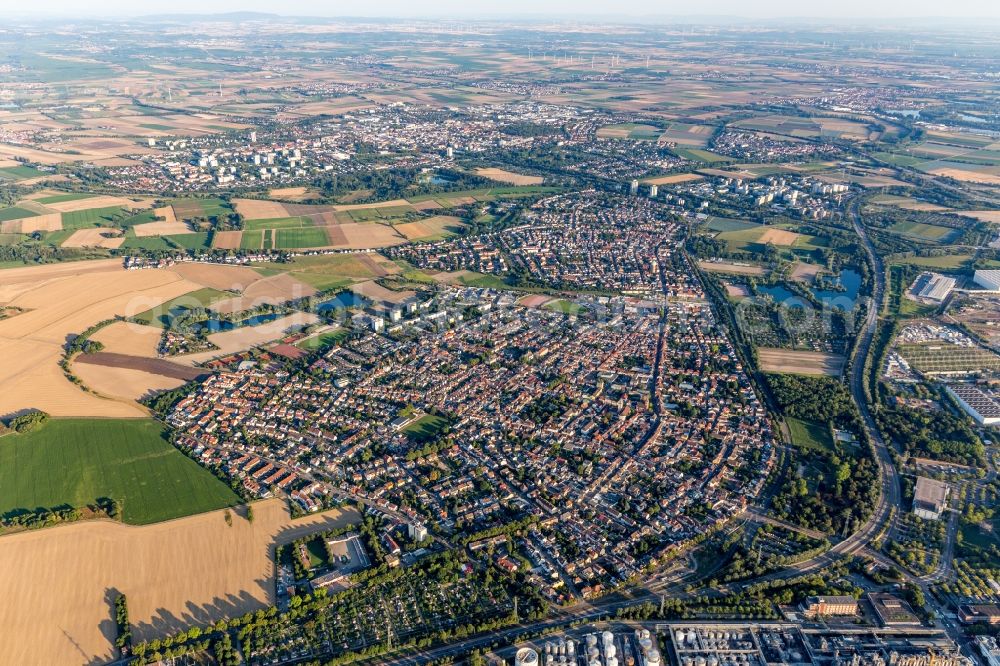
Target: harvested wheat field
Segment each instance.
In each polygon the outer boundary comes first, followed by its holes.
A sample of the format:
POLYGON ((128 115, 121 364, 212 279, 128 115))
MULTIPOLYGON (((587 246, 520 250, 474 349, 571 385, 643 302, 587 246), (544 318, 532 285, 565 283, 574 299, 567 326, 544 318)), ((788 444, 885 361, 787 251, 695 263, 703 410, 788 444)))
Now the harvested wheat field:
POLYGON ((240 248, 242 240, 242 231, 237 230, 235 231, 219 231, 214 234, 212 244, 213 248, 226 249, 236 249, 240 248))
POLYGON ((159 221, 140 224, 133 226, 133 230, 136 236, 141 238, 148 237, 191 233, 192 229, 186 223, 175 220, 171 221, 159 221))
POLYGON ((175 362, 193 365, 205 362, 215 358, 243 351, 277 340, 289 332, 318 322, 319 318, 313 313, 296 313, 277 320, 257 326, 247 326, 224 332, 209 335, 208 340, 218 348, 210 351, 175 357, 175 362))
POLYGON ((459 232, 465 224, 458 218, 453 216, 437 215, 422 220, 394 225, 395 230, 411 241, 428 240, 439 240, 459 232))
POLYGON ((977 210, 973 211, 954 211, 956 214, 986 222, 1000 224, 1000 210, 977 210))
POLYGON ((477 168, 475 171, 476 175, 496 181, 518 186, 537 185, 543 182, 543 177, 520 174, 497 168, 477 168))
POLYGON ((350 223, 328 228, 328 234, 333 242, 333 232, 344 237, 343 243, 331 242, 334 246, 351 249, 377 249, 401 244, 406 242, 405 238, 399 234, 391 226, 375 223, 350 223))
POLYGON ((189 281, 205 287, 225 291, 243 291, 258 281, 262 279, 261 275, 252 269, 241 266, 230 266, 219 264, 188 262, 182 262, 168 269, 189 281))
POLYGON ((113 207, 122 207, 134 209, 144 207, 138 203, 132 201, 121 197, 107 196, 97 196, 44 204, 49 208, 63 213, 113 207))
POLYGON ((791 349, 761 347, 757 350, 761 369, 766 372, 838 376, 842 373, 846 360, 844 356, 820 352, 789 350, 791 349))
POLYGON ((66 341, 95 323, 119 315, 130 316, 154 307, 170 299, 197 289, 196 285, 169 271, 125 271, 118 260, 111 260, 5 270, 1 272, 0 302, 28 310, 16 317, 0 321, 0 357, 5 361, 0 366, 0 414, 8 414, 28 408, 42 409, 56 416, 86 416, 137 417, 145 415, 145 410, 135 403, 108 400, 86 393, 67 379, 58 364, 66 341))
POLYGON ((792 246, 801 234, 782 229, 774 228, 770 228, 763 232, 759 239, 760 243, 777 245, 782 246, 792 246))
POLYGON ((750 296, 750 290, 746 285, 729 283, 724 283, 727 295, 731 298, 739 300, 750 296))
POLYGON ((183 385, 184 380, 127 368, 113 367, 89 363, 75 362, 73 366, 73 374, 81 379, 84 385, 101 395, 109 398, 135 401, 183 385))
POLYGON ((5 221, 0 224, 0 232, 5 233, 23 233, 28 234, 37 231, 54 231, 62 229, 62 217, 60 213, 50 213, 27 218, 22 218, 5 221))
POLYGON ((241 311, 264 304, 277 304, 314 295, 317 292, 315 288, 284 273, 266 278, 260 278, 242 291, 242 296, 216 301, 209 306, 212 310, 224 314, 229 314, 241 311))
POLYGON ((6 595, 0 608, 0 663, 79 665, 115 661, 112 603, 118 593, 127 595, 131 622, 137 642, 167 635, 192 625, 205 625, 274 604, 274 547, 309 533, 358 522, 361 518, 354 510, 332 510, 292 521, 282 500, 271 499, 254 504, 254 522, 248 522, 238 508, 229 527, 223 510, 140 527, 108 521, 89 521, 0 537, 0 587, 6 595))
POLYGON ((116 322, 103 328, 91 336, 92 340, 102 343, 107 352, 152 358, 156 356, 159 342, 163 332, 160 328, 129 322, 116 322))
POLYGON ((114 249, 119 247, 123 244, 125 239, 123 234, 117 230, 97 227, 99 228, 86 228, 77 230, 60 245, 63 247, 74 248, 81 248, 86 247, 97 248, 114 249))
POLYGON ((642 182, 647 184, 664 185, 675 184, 694 181, 703 179, 702 175, 691 173, 685 173, 681 174, 674 174, 663 176, 643 179, 642 182))
POLYGON ((284 188, 277 188, 269 191, 269 196, 273 198, 294 201, 298 201, 305 197, 309 192, 308 188, 304 187, 286 187, 284 188))
POLYGON ((932 174, 951 178, 965 182, 973 182, 994 185, 1000 185, 1000 175, 975 171, 953 168, 941 168, 930 170, 932 174))
POLYGON ((272 201, 248 199, 233 199, 232 201, 237 212, 241 214, 247 220, 274 219, 288 217, 287 211, 281 203, 272 201))
POLYGON ((815 281, 816 276, 824 271, 824 267, 816 264, 812 264, 801 262, 796 262, 790 276, 793 280, 811 283, 815 281))

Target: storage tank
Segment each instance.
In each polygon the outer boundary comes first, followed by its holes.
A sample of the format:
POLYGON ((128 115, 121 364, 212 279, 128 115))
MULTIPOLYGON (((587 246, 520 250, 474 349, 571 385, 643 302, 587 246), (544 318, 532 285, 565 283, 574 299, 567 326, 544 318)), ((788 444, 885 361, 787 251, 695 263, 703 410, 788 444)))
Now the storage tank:
POLYGON ((659 666, 660 662, 660 652, 654 648, 645 653, 645 666, 659 666))
POLYGON ((609 631, 604 631, 602 634, 602 639, 604 644, 607 645, 613 643, 613 634, 609 631))
POLYGON ((592 647, 596 646, 597 642, 597 636, 594 634, 588 634, 586 637, 586 643, 588 647, 592 647))
POLYGON ((515 666, 538 666, 538 654, 534 649, 525 647, 518 650, 515 656, 515 666))
POLYGON ((567 655, 575 655, 575 651, 576 647, 575 641, 571 640, 566 640, 567 655))
POLYGON ((616 657, 617 652, 616 647, 612 644, 605 644, 605 655, 606 659, 612 659, 616 657))
POLYGON ((612 656, 611 656, 607 658, 606 657, 605 664, 607 666, 618 666, 618 661, 616 657, 612 656))
POLYGON ((640 637, 638 642, 641 648, 644 652, 649 650, 652 646, 652 641, 648 637, 644 638, 640 637))

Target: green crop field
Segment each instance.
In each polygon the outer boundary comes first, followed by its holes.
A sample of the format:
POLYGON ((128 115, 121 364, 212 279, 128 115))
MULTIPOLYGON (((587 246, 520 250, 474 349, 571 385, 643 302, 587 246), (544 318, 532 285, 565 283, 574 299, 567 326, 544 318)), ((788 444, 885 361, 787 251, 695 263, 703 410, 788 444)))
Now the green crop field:
POLYGON ((276 236, 274 243, 274 247, 278 249, 303 248, 323 247, 330 244, 326 231, 322 228, 310 227, 304 227, 295 229, 280 229, 273 232, 276 236))
POLYGON ((444 417, 430 414, 425 414, 415 421, 403 428, 403 431, 412 439, 418 442, 425 442, 430 441, 437 437, 443 430, 448 425, 448 421, 444 417))
POLYGON ((212 510, 239 503, 239 498, 224 484, 172 446, 163 436, 162 426, 150 419, 73 419, 52 419, 26 434, 10 434, 0 437, 0 514, 66 505, 85 506, 100 498, 111 498, 122 502, 125 523, 146 524, 212 510))
POLYGON ((948 227, 915 222, 900 222, 891 226, 889 230, 898 234, 930 241, 949 242, 960 234, 960 230, 948 227))
POLYGON ((677 147, 670 149, 679 157, 694 161, 710 163, 725 162, 731 162, 732 158, 717 154, 707 150, 684 148, 677 147))
POLYGON ((735 231, 757 228, 761 225, 755 223, 734 219, 715 217, 711 217, 704 226, 709 230, 723 232, 735 231))
POLYGON ((0 222, 10 220, 33 217, 39 214, 27 209, 18 207, 0 208, 0 222))
POLYGON ((341 328, 334 331, 325 332, 310 338, 304 339, 295 345, 304 350, 313 351, 331 345, 338 343, 345 339, 350 332, 346 329, 341 328))
POLYGON ((306 217, 289 217, 285 218, 281 218, 245 221, 243 227, 245 231, 254 231, 266 229, 279 229, 308 227, 313 226, 313 219, 306 217))
POLYGON ((891 263, 899 265, 907 264, 921 267, 941 269, 957 269, 966 267, 972 261, 972 255, 966 254, 959 254, 957 255, 947 255, 928 257, 908 257, 895 260, 891 263))
POLYGON ((792 418, 786 418, 793 444, 797 447, 807 450, 811 450, 823 452, 833 451, 833 441, 829 429, 826 425, 792 418))
POLYGON ((29 166, 16 166, 0 168, 0 178, 12 180, 19 180, 37 177, 45 173, 29 166))
POLYGON ((124 211, 121 207, 108 207, 94 209, 62 213, 62 225, 64 229, 76 229, 108 225, 114 216, 119 215, 124 211))
POLYGON ((240 247, 243 249, 261 249, 262 237, 263 232, 260 231, 252 232, 243 231, 240 241, 240 247))
POLYGON ((44 197, 36 200, 38 203, 45 204, 50 204, 66 202, 90 198, 98 195, 82 193, 66 193, 68 194, 63 194, 44 197))
POLYGON ((167 239, 185 249, 194 249, 207 248, 211 247, 211 238, 210 234, 206 232, 196 233, 182 234, 166 236, 167 239))

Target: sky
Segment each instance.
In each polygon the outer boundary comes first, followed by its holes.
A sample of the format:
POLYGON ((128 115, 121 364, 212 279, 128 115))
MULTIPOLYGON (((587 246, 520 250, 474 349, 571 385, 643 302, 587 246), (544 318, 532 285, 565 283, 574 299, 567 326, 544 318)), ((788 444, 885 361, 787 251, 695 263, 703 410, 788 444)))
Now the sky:
MULTIPOLYGON (((741 16, 751 18, 817 17, 822 18, 910 18, 933 17, 963 18, 976 17, 1000 19, 1000 2, 993 0, 838 0, 684 0, 504 0, 384 0, 362 2, 338 0, 280 0, 151 0, 33 0, 29 3, 19 3, 14 11, 79 16, 135 15, 164 12, 189 13, 256 11, 294 15, 362 17, 430 17, 453 16, 462 18, 563 17, 574 18, 615 15, 639 18, 646 16, 741 16)), ((1 0, 1 6, 11 0, 1 0)))

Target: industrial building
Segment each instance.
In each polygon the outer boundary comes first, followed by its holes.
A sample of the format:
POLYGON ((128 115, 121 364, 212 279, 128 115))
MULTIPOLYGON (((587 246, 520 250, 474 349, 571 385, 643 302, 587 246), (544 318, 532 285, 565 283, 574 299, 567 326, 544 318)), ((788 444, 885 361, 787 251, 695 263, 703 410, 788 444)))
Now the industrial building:
POLYGON ((885 627, 908 626, 920 626, 920 620, 906 601, 893 594, 881 592, 873 592, 866 595, 867 600, 872 607, 881 625, 885 627))
MULTIPOLYGON (((899 623, 883 629, 853 627, 841 629, 804 628, 799 624, 743 622, 681 622, 664 624, 649 622, 627 631, 572 631, 560 636, 550 636, 528 645, 512 646, 500 653, 517 666, 720 666, 768 666, 781 664, 791 666, 973 666, 972 662, 961 654, 957 645, 941 630, 899 623)), ((894 609, 892 595, 887 595, 886 606, 894 609)))
POLYGON ((946 483, 925 477, 917 476, 913 502, 913 511, 916 516, 928 520, 938 520, 947 505, 947 499, 949 492, 949 487, 946 483))
POLYGON ((838 596, 827 596, 809 597, 803 601, 801 609, 805 618, 814 618, 820 616, 852 616, 858 614, 858 601, 851 596, 838 596))
POLYGON ((968 384, 946 385, 946 390, 962 409, 980 425, 991 425, 1000 423, 1000 403, 990 395, 978 387, 968 384))
POLYGON ((936 302, 940 302, 947 298, 953 290, 956 284, 956 279, 936 273, 930 272, 922 272, 916 277, 909 292, 917 299, 936 302))
POLYGON ((1000 291, 1000 270, 976 270, 973 277, 974 283, 987 290, 996 291, 1000 291))
POLYGON ((1000 666, 1000 645, 996 638, 988 636, 981 636, 976 638, 976 644, 987 666, 1000 666))
POLYGON ((958 617, 962 623, 969 624, 973 624, 982 623, 990 625, 1000 625, 1000 607, 996 604, 980 604, 976 605, 962 605, 959 609, 958 617))

